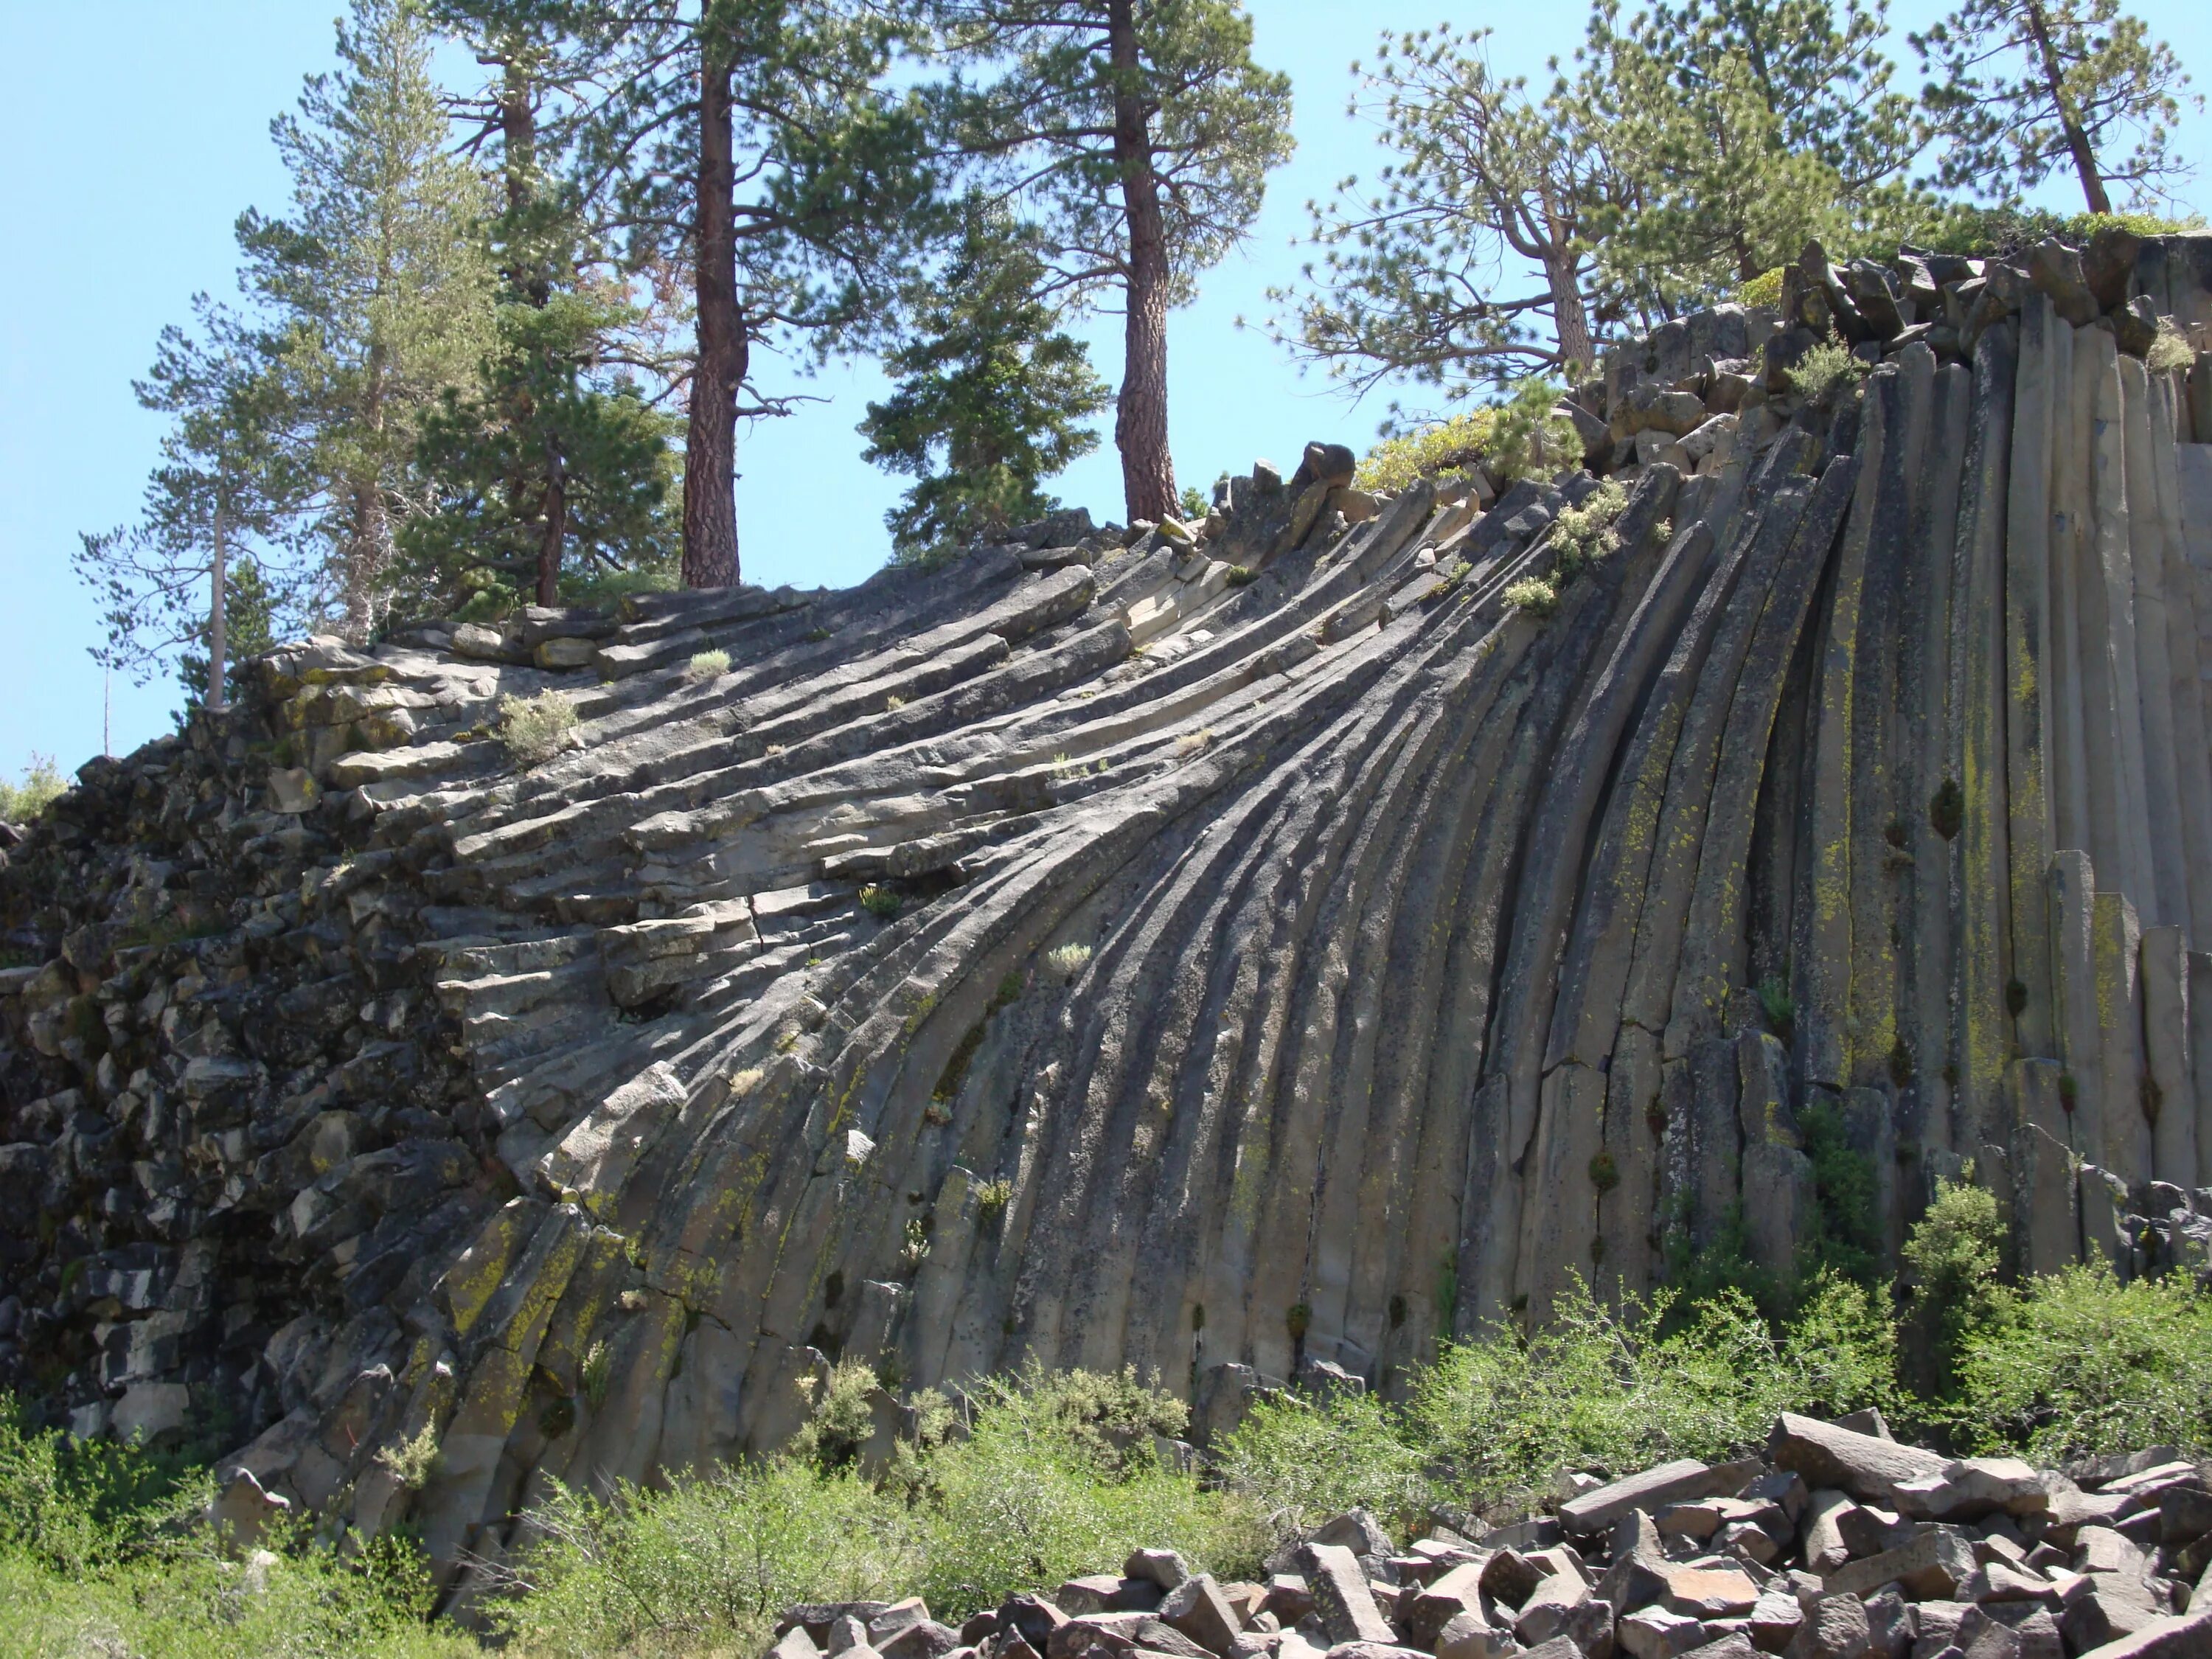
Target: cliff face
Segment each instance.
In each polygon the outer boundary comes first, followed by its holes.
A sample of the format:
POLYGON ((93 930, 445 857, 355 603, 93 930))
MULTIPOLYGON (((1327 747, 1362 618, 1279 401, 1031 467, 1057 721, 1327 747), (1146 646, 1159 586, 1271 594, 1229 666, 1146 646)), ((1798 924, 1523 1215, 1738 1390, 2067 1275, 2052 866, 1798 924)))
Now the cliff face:
POLYGON ((1218 1425, 1257 1378, 1336 1365, 1374 1384, 1486 1319, 1540 1318, 1577 1274, 1606 1291, 1652 1285, 1680 1254, 1729 1240, 1786 1274, 1818 1200, 1802 1127, 1814 1114, 1871 1161, 1881 1249, 1966 1159, 2009 1206, 2022 1268, 2128 1250, 2113 1187, 2212 1184, 2212 371, 2148 371, 2157 315, 2212 324, 2212 239, 2178 239, 1986 266, 1915 258, 1834 272, 1810 249, 1772 313, 1700 313, 1612 361, 1576 412, 1607 478, 1353 490, 1344 450, 1229 482, 1199 534, 1099 535, 1079 520, 847 591, 654 595, 620 621, 532 611, 501 629, 420 629, 367 653, 313 640, 266 659, 255 702, 85 775, 0 876, 18 967, 0 971, 0 1377, 84 1431, 201 1435, 229 1448, 228 1511, 296 1503, 369 1529, 410 1520, 441 1559, 491 1554, 543 1482, 645 1478, 775 1443, 799 1419, 804 1382, 842 1354, 912 1387, 1020 1363, 1155 1367, 1218 1425), (581 720, 571 747, 526 768, 494 735, 499 699, 552 690, 581 720), (1808 406, 1786 370, 1832 324, 1872 373, 1808 406), (442 1455, 416 1488, 379 1456, 428 1431, 442 1455))

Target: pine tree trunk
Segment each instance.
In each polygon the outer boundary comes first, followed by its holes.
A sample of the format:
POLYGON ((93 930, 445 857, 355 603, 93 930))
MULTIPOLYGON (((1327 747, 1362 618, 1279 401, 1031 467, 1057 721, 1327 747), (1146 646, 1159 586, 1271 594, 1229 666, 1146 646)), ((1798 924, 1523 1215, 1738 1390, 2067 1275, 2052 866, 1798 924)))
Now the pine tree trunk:
POLYGON ((2063 71, 2057 58, 2041 0, 2025 0, 2024 13, 2038 52, 2044 78, 2083 191, 2089 212, 2109 215, 2111 204, 2092 145, 2077 112, 2064 89, 2063 71))
POLYGON ((1573 253, 1562 252, 1546 260, 1547 278, 1553 301, 1556 333, 1564 365, 1570 370, 1570 378, 1586 378, 1595 364, 1595 352, 1587 311, 1579 290, 1577 262, 1573 253))
POLYGON ((213 545, 210 576, 208 683, 203 705, 210 711, 220 712, 227 706, 226 687, 227 623, 227 549, 222 511, 218 505, 213 512, 213 545))
POLYGON ((543 501, 541 538, 537 563, 536 602, 542 606, 554 606, 559 603, 559 576, 568 518, 565 470, 558 446, 548 442, 545 462, 545 486, 543 501))
POLYGON ((682 580, 687 589, 735 586, 739 577, 733 489, 736 399, 747 365, 748 350, 736 283, 732 69, 719 44, 710 40, 702 48, 700 112, 700 153, 695 214, 697 356, 690 386, 685 459, 682 580))
POLYGON ((1123 376, 1118 400, 1115 439, 1121 463, 1128 519, 1159 521, 1179 510, 1169 441, 1166 371, 1166 329, 1170 273, 1158 184, 1138 84, 1139 66, 1132 0, 1109 0, 1109 61, 1115 75, 1114 151, 1121 182, 1129 236, 1123 376))

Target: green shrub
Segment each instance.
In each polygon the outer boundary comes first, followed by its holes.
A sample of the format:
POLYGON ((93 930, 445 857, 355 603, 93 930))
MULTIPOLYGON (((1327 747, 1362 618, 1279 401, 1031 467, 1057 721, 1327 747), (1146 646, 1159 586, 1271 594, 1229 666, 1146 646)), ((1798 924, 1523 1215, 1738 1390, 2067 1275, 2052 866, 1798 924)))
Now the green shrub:
POLYGON ((2160 317, 2156 337, 2148 350, 2145 359, 2147 368, 2154 373, 2185 372, 2194 365, 2197 353, 2185 337, 2174 326, 2170 319, 2160 317))
POLYGON ((1872 1404, 1894 1409, 1893 1336, 1878 1303, 1864 1288, 1830 1277, 1811 1286, 1796 1316, 1777 1332, 1742 1293, 1726 1290, 1693 1309, 1667 1291, 1647 1301, 1629 1296, 1618 1310, 1599 1304, 1579 1285, 1554 1308, 1552 1322, 1526 1336, 1499 1327, 1469 1342, 1447 1345, 1433 1366, 1417 1370, 1403 1408, 1363 1398, 1259 1402, 1222 1450, 1225 1482, 1259 1502, 1278 1528, 1294 1531, 1358 1503, 1409 1535, 1433 1501, 1501 1516, 1521 1513, 1564 1468, 1590 1467, 1623 1474, 1680 1455, 1717 1460, 1760 1444, 1782 1409, 1832 1415, 1872 1404))
POLYGON ((1531 577, 1514 582, 1504 589, 1503 598, 1508 605, 1524 611, 1539 620, 1549 618, 1556 611, 1559 600, 1558 591, 1544 579, 1531 577))
POLYGON ((428 1626, 431 1582, 417 1549, 396 1536, 374 1541, 349 1560, 314 1543, 301 1528, 277 1529, 264 1540, 268 1553, 247 1563, 229 1559, 196 1520, 211 1492, 204 1471, 111 1442, 87 1442, 27 1427, 13 1401, 0 1395, 0 1626, 9 1655, 63 1656, 113 1652, 157 1659, 229 1656, 445 1656, 476 1653, 476 1643, 455 1631, 428 1626))
POLYGON ((772 1641, 776 1614, 793 1601, 885 1599, 905 1592, 915 1576, 916 1562, 902 1507, 850 1469, 830 1474, 792 1459, 743 1464, 679 1482, 665 1492, 625 1486, 610 1500, 562 1487, 532 1516, 515 1571, 525 1593, 496 1607, 496 1626, 524 1653, 584 1657, 617 1652, 761 1651, 772 1641))
POLYGON ((23 824, 40 815, 46 808, 69 787, 52 758, 33 751, 19 783, 0 779, 0 821, 23 824))
POLYGON ((1366 1508, 1401 1536, 1410 1531, 1436 1494, 1419 1434, 1402 1413, 1368 1396, 1336 1395, 1317 1404, 1291 1395, 1258 1399, 1224 1446, 1218 1449, 1225 1485, 1259 1506, 1277 1540, 1304 1535, 1329 1517, 1356 1505, 1366 1508))
POLYGON ((1087 943, 1068 942, 1054 947, 1044 953, 1043 962, 1047 971, 1054 977, 1063 981, 1072 981, 1087 966, 1093 954, 1093 947, 1087 943))
POLYGON ((878 920, 888 922, 899 915, 903 905, 903 898, 896 889, 884 884, 869 884, 860 889, 859 898, 862 908, 878 920))
POLYGON ((1736 295, 1737 302, 1747 307, 1761 307, 1771 310, 1780 308, 1784 268, 1778 266, 1743 283, 1739 286, 1736 295))
POLYGON ((1971 1303, 1954 1339, 1954 1401, 1941 1418, 1961 1445, 1973 1449, 2014 1450, 2045 1465, 2115 1449, 2172 1443, 2188 1457, 2212 1455, 2212 1298, 2180 1275, 2121 1285, 2102 1262, 2033 1280, 2020 1293, 1991 1295, 1971 1303))
POLYGON ((1787 372, 1793 388, 1808 403, 1820 404, 1839 387, 1854 387, 1867 374, 1868 365, 1839 340, 1832 338, 1816 344, 1787 372))
POLYGON ((1874 1285, 1881 1279, 1881 1244, 1875 1169, 1871 1159, 1850 1144, 1842 1109, 1832 1101, 1814 1097, 1797 1115, 1802 1148, 1812 1166, 1814 1203, 1808 1226, 1799 1247, 1798 1278, 1808 1280, 1826 1273, 1863 1285, 1874 1285))
POLYGON ((1890 1335, 1875 1301, 1860 1287, 1830 1279, 1814 1287, 1798 1316, 1777 1334, 1741 1293, 1725 1291, 1677 1322, 1676 1297, 1663 1290, 1648 1302, 1629 1295, 1618 1310, 1599 1304, 1579 1286, 1555 1307, 1552 1322, 1521 1341, 1506 1331, 1449 1347, 1417 1382, 1409 1412, 1420 1445, 1445 1467, 1452 1499, 1470 1510, 1512 1509, 1565 1468, 1592 1465, 1620 1474, 1675 1456, 1720 1459, 1761 1443, 1782 1409, 1829 1414, 1889 1401, 1890 1335))
POLYGON ((732 659, 727 650, 714 649, 694 653, 690 659, 685 671, 685 679, 695 684, 712 681, 728 672, 732 659))
POLYGON ((580 721, 571 699, 560 691, 550 690, 527 699, 509 696, 501 698, 499 738, 514 760, 526 767, 538 765, 571 745, 580 721))
POLYGON ((665 1492, 626 1487, 610 1501, 562 1489, 534 1516, 515 1574, 522 1594, 499 1613, 501 1627, 525 1652, 578 1656, 618 1651, 760 1650, 771 1638, 775 1615, 787 1604, 923 1594, 936 1616, 953 1621, 1013 1594, 1118 1563, 1137 1545, 1166 1544, 1220 1577, 1256 1572, 1267 1533, 1248 1498, 1209 1490, 1157 1459, 1152 1436, 1182 1431, 1184 1407, 1133 1374, 1029 1373, 984 1382, 973 1394, 966 1437, 951 1437, 951 1407, 933 1393, 916 1397, 923 1429, 877 1480, 861 1474, 858 1456, 873 1426, 868 1397, 878 1381, 866 1364, 839 1365, 788 1455, 677 1482, 665 1492))
POLYGON ((1911 1276, 1907 1316, 1912 1374, 1906 1380, 1928 1396, 1948 1397, 1955 1391, 1955 1365, 1969 1334, 2002 1316, 2004 1292, 1998 1282, 2002 1230, 1995 1195, 1974 1184, 1971 1162, 1961 1182, 1939 1181, 1936 1200, 1910 1232, 1903 1253, 1911 1276))
POLYGON ((1524 477, 1547 477, 1579 464, 1584 453, 1571 419, 1553 411, 1563 389, 1550 381, 1533 379, 1522 382, 1508 398, 1385 438, 1372 448, 1355 470, 1355 484, 1369 491, 1396 491, 1426 476, 1443 479, 1464 477, 1478 459, 1500 483, 1524 477))
POLYGON ((1181 1551, 1194 1567, 1224 1579, 1256 1575, 1268 1534, 1257 1508, 1242 1494, 1206 1491, 1194 1477, 1163 1467, 1152 1447, 1154 1435, 1181 1435, 1188 1419, 1183 1404, 1125 1370, 1118 1375, 1031 1372, 982 1384, 969 1438, 937 1448, 926 1455, 914 1517, 923 1568, 914 1589, 947 1621, 996 1604, 1010 1593, 1115 1566, 1139 1545, 1163 1545, 1181 1551))
POLYGON ((1486 406, 1389 437, 1374 446, 1355 470, 1355 485, 1369 491, 1401 490, 1424 476, 1449 479, 1467 477, 1468 467, 1487 452, 1492 444, 1497 422, 1496 410, 1486 406))
POLYGON ((1553 521, 1550 538, 1554 552, 1553 584, 1559 586, 1575 579, 1588 565, 1613 553, 1620 546, 1620 536, 1613 525, 1627 504, 1627 491, 1619 482, 1608 478, 1579 506, 1563 508, 1553 521))

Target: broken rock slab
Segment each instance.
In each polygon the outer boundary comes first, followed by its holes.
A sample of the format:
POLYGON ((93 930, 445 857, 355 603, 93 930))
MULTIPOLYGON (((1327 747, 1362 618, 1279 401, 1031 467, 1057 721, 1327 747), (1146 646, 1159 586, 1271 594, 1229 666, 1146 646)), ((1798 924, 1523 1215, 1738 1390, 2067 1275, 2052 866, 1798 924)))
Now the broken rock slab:
POLYGON ((1798 1474, 1810 1488, 1837 1488, 1858 1499, 1895 1505, 1899 1485, 1940 1478, 1949 1463, 1942 1455, 1785 1412, 1779 1416, 1767 1443, 1768 1459, 1778 1467, 1798 1474))

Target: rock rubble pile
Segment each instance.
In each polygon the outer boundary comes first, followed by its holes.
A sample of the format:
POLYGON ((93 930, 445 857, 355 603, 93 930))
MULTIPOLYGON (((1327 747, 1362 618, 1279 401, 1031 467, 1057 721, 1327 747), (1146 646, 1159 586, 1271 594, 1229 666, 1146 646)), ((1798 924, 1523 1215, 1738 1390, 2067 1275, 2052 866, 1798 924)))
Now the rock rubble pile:
POLYGON ((2161 1447, 2057 1473, 2009 1458, 1953 1459, 1894 1440, 1871 1411, 1836 1425, 1784 1413, 1760 1457, 1716 1465, 1681 1459, 1610 1482, 1574 1474, 1554 1512, 1471 1537, 1441 1525, 1401 1554, 1364 1510, 1337 1517, 1271 1561, 1265 1583, 1218 1583, 1165 1548, 1133 1552, 1120 1574, 1071 1579, 1051 1591, 1016 1595, 955 1629, 933 1620, 921 1599, 795 1607, 784 1613, 772 1659, 1503 1659, 1522 1653, 1565 1659, 2194 1659, 2212 1651, 2212 1472, 2161 1447))

